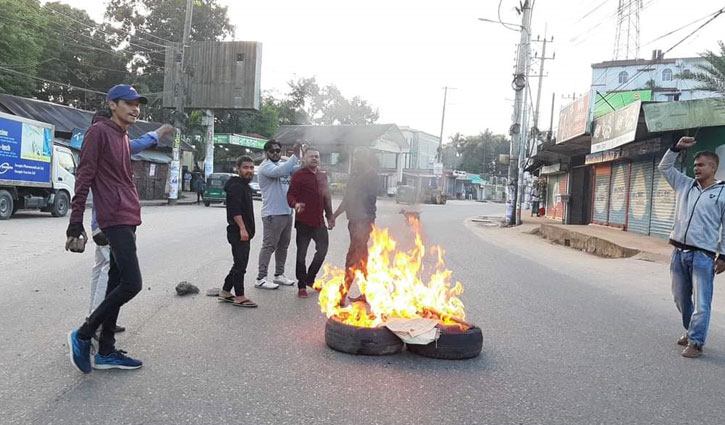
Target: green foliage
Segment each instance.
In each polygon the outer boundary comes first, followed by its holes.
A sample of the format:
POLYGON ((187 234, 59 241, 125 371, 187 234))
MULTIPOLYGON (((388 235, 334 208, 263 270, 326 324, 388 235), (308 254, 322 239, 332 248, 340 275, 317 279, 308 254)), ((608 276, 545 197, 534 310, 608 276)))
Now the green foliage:
POLYGON ((708 62, 704 65, 695 65, 701 71, 684 74, 677 74, 675 78, 698 81, 701 84, 695 89, 699 90, 716 92, 725 96, 725 44, 722 40, 718 42, 720 49, 719 54, 709 50, 700 55, 708 62))
POLYGON ((11 70, 0 69, 0 92, 24 96, 32 95, 36 82, 32 77, 37 76, 37 65, 40 60, 43 48, 43 38, 41 29, 45 21, 40 11, 39 0, 0 0, 0 66, 11 70))
POLYGON ((488 129, 476 136, 464 136, 458 133, 451 137, 451 142, 444 146, 443 153, 443 163, 446 168, 456 169, 475 174, 492 175, 503 175, 505 168, 497 165, 498 155, 509 153, 509 141, 505 135, 495 134, 488 129))

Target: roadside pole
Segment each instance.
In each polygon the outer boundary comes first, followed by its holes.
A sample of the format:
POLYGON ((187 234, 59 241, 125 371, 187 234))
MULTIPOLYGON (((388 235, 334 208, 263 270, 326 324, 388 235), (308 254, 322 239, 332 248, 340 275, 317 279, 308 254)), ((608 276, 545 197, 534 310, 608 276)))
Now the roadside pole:
POLYGON ((206 109, 202 122, 206 129, 206 143, 205 147, 206 149, 204 167, 204 175, 206 179, 213 173, 214 155, 214 121, 215 119, 214 110, 206 109))
POLYGON ((187 0, 184 32, 180 50, 180 62, 177 67, 176 72, 176 108, 174 120, 175 133, 174 144, 172 152, 172 160, 169 169, 169 194, 168 201, 169 205, 176 205, 179 194, 180 166, 180 150, 181 134, 183 129, 184 121, 183 116, 185 103, 186 81, 185 51, 189 41, 192 20, 193 6, 194 0, 187 0))

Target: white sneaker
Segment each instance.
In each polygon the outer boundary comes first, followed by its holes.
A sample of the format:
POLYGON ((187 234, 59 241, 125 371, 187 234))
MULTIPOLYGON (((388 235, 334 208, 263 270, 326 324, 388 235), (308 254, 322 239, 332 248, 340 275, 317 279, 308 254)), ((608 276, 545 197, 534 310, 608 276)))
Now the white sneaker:
POLYGON ((267 281, 267 280, 266 276, 264 278, 256 280, 255 287, 261 289, 278 289, 279 285, 275 283, 267 281))
POLYGON ((291 286, 297 283, 297 282, 298 281, 289 279, 285 276, 283 275, 279 275, 274 277, 273 282, 280 285, 291 286))

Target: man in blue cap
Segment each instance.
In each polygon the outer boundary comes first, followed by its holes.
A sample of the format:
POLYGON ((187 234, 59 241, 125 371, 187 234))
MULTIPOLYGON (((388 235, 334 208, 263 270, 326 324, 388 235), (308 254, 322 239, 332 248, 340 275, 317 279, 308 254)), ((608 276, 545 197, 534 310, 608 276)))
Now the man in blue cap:
POLYGON ((126 355, 124 351, 115 349, 114 331, 120 308, 141 291, 142 279, 137 257, 135 231, 137 226, 141 224, 139 198, 132 178, 130 143, 127 129, 136 122, 140 114, 140 104, 147 104, 147 99, 140 95, 131 85, 117 85, 109 90, 107 98, 112 118, 99 118, 85 134, 76 176, 75 191, 67 234, 66 249, 78 247, 78 240, 88 240, 83 225, 83 216, 89 189, 93 191, 98 223, 111 246, 111 260, 107 293, 103 301, 78 329, 67 333, 71 363, 77 370, 89 374, 93 369, 138 369, 143 363, 126 355), (99 350, 91 364, 91 339, 100 326, 99 350))

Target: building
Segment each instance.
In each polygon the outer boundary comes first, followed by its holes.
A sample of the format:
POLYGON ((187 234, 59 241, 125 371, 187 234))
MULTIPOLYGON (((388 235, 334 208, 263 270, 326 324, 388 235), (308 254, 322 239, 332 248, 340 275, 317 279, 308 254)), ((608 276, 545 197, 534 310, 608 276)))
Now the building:
POLYGON ((433 170, 437 158, 438 150, 440 143, 440 138, 425 132, 403 126, 405 127, 399 127, 411 149, 406 157, 404 167, 406 170, 433 170))

